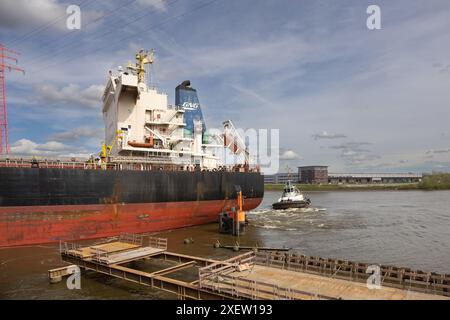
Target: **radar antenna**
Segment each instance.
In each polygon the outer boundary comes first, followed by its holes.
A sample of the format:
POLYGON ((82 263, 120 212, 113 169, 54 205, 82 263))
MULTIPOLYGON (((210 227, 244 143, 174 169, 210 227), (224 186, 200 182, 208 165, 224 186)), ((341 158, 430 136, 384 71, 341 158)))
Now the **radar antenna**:
POLYGON ((136 54, 136 63, 134 66, 130 61, 127 68, 131 70, 137 75, 138 79, 138 83, 144 83, 145 81, 145 65, 149 64, 153 64, 154 60, 154 48, 149 51, 145 51, 142 49, 137 53, 136 54))
POLYGON ((287 176, 288 180, 291 180, 291 167, 290 169, 289 165, 286 165, 287 176))

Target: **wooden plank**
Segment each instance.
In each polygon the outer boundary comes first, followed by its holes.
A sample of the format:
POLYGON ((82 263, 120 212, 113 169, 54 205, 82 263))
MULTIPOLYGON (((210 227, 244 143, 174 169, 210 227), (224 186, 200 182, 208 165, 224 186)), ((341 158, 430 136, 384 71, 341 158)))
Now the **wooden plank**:
POLYGON ((214 263, 218 263, 219 261, 207 258, 193 256, 182 254, 165 251, 157 255, 154 256, 157 257, 162 257, 166 260, 175 261, 195 261, 204 265, 212 264, 214 263))
POLYGON ((163 275, 171 273, 187 268, 197 265, 195 261, 191 261, 189 262, 183 263, 178 265, 161 270, 151 273, 154 275, 163 275))
POLYGON ((116 242, 113 242, 92 246, 89 248, 95 249, 99 249, 108 253, 110 253, 122 251, 136 248, 140 247, 139 245, 126 242, 114 241, 116 242))
POLYGON ((164 251, 163 249, 158 249, 146 247, 142 248, 136 249, 122 252, 121 253, 111 254, 106 257, 99 257, 99 261, 106 264, 118 264, 141 259, 155 255, 160 253, 164 251))
POLYGON ((110 265, 109 267, 113 268, 113 269, 129 273, 133 273, 133 274, 142 276, 146 277, 150 277, 153 275, 150 273, 146 272, 134 269, 133 269, 118 265, 110 265))

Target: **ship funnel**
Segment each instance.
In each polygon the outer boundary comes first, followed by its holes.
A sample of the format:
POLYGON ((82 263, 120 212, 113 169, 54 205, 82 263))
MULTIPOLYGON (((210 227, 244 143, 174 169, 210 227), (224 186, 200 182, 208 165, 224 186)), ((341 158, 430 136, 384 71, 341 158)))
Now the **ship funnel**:
POLYGON ((192 88, 189 80, 186 80, 176 87, 175 91, 175 104, 180 107, 185 111, 184 118, 186 125, 185 129, 189 135, 193 135, 195 126, 193 121, 201 121, 202 125, 202 134, 204 135, 206 128, 205 122, 203 116, 196 89, 192 88))

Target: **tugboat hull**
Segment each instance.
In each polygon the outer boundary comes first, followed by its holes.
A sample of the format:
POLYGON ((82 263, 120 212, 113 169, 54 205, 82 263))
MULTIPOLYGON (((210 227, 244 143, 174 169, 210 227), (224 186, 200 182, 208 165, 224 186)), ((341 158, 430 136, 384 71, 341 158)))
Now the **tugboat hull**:
POLYGON ((282 210, 292 208, 305 208, 309 207, 311 203, 309 199, 305 201, 289 201, 277 202, 272 205, 273 209, 278 210, 282 210))

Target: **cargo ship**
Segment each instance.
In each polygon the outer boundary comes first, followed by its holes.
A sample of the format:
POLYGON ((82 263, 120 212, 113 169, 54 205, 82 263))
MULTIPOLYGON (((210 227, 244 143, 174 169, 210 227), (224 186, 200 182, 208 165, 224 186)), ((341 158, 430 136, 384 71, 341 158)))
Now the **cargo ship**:
POLYGON ((4 157, 0 160, 0 247, 24 246, 71 240, 91 239, 114 236, 124 233, 146 233, 215 222, 221 212, 232 210, 236 205, 238 191, 242 191, 244 199, 244 210, 254 209, 261 203, 264 192, 263 175, 250 162, 246 148, 230 120, 225 122, 222 134, 208 135, 197 93, 188 80, 183 82, 175 88, 175 106, 168 105, 168 96, 147 84, 146 65, 154 63, 153 51, 141 51, 136 54, 136 63, 109 72, 108 79, 102 98, 105 129, 105 141, 98 156, 83 161, 75 159, 56 159, 4 157), (220 147, 244 158, 243 163, 225 166, 215 152, 220 147))

